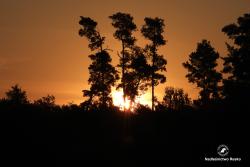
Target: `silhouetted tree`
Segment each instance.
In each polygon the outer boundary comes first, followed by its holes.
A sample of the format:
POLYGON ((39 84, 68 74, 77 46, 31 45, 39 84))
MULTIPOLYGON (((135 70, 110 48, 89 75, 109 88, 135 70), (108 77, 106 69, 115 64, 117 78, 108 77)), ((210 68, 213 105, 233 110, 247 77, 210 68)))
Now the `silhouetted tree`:
POLYGON ((116 70, 115 69, 111 64, 112 59, 106 49, 103 49, 103 46, 105 38, 100 35, 99 31, 96 30, 97 22, 93 21, 91 18, 87 17, 83 17, 81 16, 79 23, 82 27, 79 31, 79 36, 84 36, 88 39, 89 43, 89 47, 92 51, 97 50, 99 50, 94 54, 89 55, 89 57, 92 61, 92 63, 89 67, 89 70, 90 76, 88 81, 90 85, 91 85, 90 90, 83 90, 83 92, 84 96, 89 98, 86 103, 89 105, 95 104, 100 105, 103 107, 107 107, 111 105, 112 105, 112 99, 110 95, 111 91, 111 86, 114 86, 115 82, 119 79, 119 77, 116 70))
POLYGON ((183 109, 184 104, 185 105, 189 105, 191 102, 190 98, 189 98, 187 93, 184 93, 184 90, 179 88, 167 87, 165 89, 165 94, 163 98, 163 104, 167 106, 167 108, 172 109, 179 110, 183 109))
POLYGON ((12 104, 28 104, 29 102, 27 96, 26 91, 23 91, 19 85, 15 84, 17 85, 12 86, 10 90, 6 92, 6 100, 12 104))
POLYGON ((104 50, 102 48, 103 42, 104 44, 105 37, 102 37, 98 31, 96 30, 97 22, 88 17, 84 17, 80 16, 80 19, 79 24, 83 27, 79 30, 79 34, 80 36, 84 36, 88 39, 89 43, 89 48, 93 51, 97 49, 101 50, 100 51, 104 50))
POLYGON ((81 105, 73 104, 75 103, 71 102, 69 103, 65 105, 65 104, 61 106, 62 111, 67 112, 77 112, 82 111, 83 107, 82 109, 81 105))
POLYGON ((220 97, 218 84, 221 80, 222 77, 220 73, 216 71, 217 62, 216 62, 219 57, 219 53, 215 51, 215 49, 211 46, 210 42, 206 40, 203 40, 199 43, 198 43, 196 51, 191 53, 189 56, 189 60, 187 62, 183 63, 184 68, 188 69, 188 73, 186 76, 191 83, 196 83, 197 87, 201 88, 200 94, 200 98, 199 100, 201 104, 202 105, 206 104, 212 99, 214 100, 219 98, 220 97))
POLYGON ((126 82, 125 85, 126 89, 126 93, 131 101, 134 101, 136 97, 142 95, 148 88, 149 85, 150 87, 150 66, 147 62, 147 60, 145 52, 143 49, 137 46, 134 46, 131 51, 130 60, 130 62, 128 66, 128 71, 129 72, 125 73, 126 82))
POLYGON ((126 98, 130 93, 128 92, 133 92, 132 88, 127 87, 127 86, 131 80, 132 81, 135 79, 130 79, 134 76, 130 74, 129 75, 128 67, 129 69, 129 65, 131 58, 129 51, 130 52, 132 46, 134 46, 135 40, 135 39, 132 35, 132 33, 136 30, 136 26, 133 21, 133 17, 130 14, 118 12, 119 13, 114 14, 108 18, 112 19, 112 24, 116 29, 114 36, 116 39, 120 40, 122 45, 122 49, 120 58, 120 62, 118 66, 119 67, 121 67, 122 71, 121 79, 121 83, 122 84, 118 85, 118 88, 122 87, 123 93, 123 99, 125 103, 126 98))
POLYGON ((229 52, 227 56, 223 58, 224 62, 224 67, 223 72, 229 75, 229 77, 223 81, 224 85, 223 93, 226 99, 230 101, 230 104, 236 103, 247 104, 250 98, 250 12, 241 17, 239 17, 236 25, 235 23, 225 26, 222 30, 229 38, 229 39, 233 40, 233 45, 226 43, 229 52))
POLYGON ((164 45, 165 45, 166 42, 162 34, 164 31, 165 23, 164 25, 164 20, 157 17, 155 18, 149 18, 147 17, 144 19, 145 23, 141 28, 141 32, 145 38, 150 40, 151 42, 152 43, 146 46, 146 50, 148 54, 148 56, 151 60, 151 73, 150 78, 151 78, 152 98, 152 109, 154 112, 154 87, 158 85, 159 83, 163 83, 166 81, 166 77, 162 74, 159 73, 159 71, 166 71, 166 66, 167 62, 162 55, 157 54, 157 50, 159 46, 164 45))
POLYGON ((173 87, 166 87, 165 90, 165 94, 163 98, 163 103, 166 104, 167 107, 171 109, 173 109, 173 101, 175 90, 173 87))
POLYGON ((146 113, 151 111, 150 107, 147 105, 137 104, 137 106, 135 108, 135 112, 138 113, 146 113))
POLYGON ((34 104, 46 107, 54 107, 55 105, 55 97, 52 95, 48 95, 44 97, 42 97, 39 99, 34 101, 34 104))

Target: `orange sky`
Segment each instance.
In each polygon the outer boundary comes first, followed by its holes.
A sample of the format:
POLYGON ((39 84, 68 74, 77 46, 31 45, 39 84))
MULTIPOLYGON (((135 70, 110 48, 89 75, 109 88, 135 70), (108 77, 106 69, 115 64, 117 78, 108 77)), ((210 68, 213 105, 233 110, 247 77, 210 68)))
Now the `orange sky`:
MULTIPOLYGON (((117 52, 121 49, 119 41, 115 40, 112 35, 114 30, 108 17, 118 11, 131 13, 139 29, 142 26, 144 17, 148 16, 153 17, 159 16, 165 20, 166 27, 164 35, 168 42, 165 46, 161 47, 160 52, 165 55, 168 62, 167 67, 167 82, 161 85, 156 88, 156 94, 161 101, 164 86, 171 86, 183 88, 189 93, 192 98, 196 98, 198 91, 196 87, 188 83, 185 77, 186 71, 182 66, 182 62, 186 61, 189 55, 196 47, 197 42, 204 38, 210 40, 212 44, 219 52, 222 56, 226 56, 226 48, 224 43, 227 39, 225 35, 221 32, 221 28, 225 25, 235 22, 239 16, 250 11, 250 1, 246 0, 139 0, 43 0, 38 1, 28 0, 0 0, 0 97, 4 97, 4 92, 12 85, 16 83, 20 84, 23 89, 27 91, 29 99, 33 100, 51 93, 56 96, 56 102, 59 104, 65 104, 69 102, 79 103, 83 101, 82 90, 88 88, 88 66, 90 62, 88 56, 91 52, 87 47, 87 40, 78 36, 79 24, 78 26, 79 16, 88 16, 96 20, 100 31, 107 39, 105 45, 112 50, 111 54, 113 59, 113 64, 117 65, 118 61, 117 52)), ((139 45, 143 46, 145 40, 141 37, 140 33, 136 33, 139 45)))

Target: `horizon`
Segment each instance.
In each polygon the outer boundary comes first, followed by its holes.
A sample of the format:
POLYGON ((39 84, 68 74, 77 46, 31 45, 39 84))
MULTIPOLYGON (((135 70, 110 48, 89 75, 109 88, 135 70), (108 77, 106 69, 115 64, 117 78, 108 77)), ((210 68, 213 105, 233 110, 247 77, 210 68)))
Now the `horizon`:
MULTIPOLYGON (((185 77, 187 71, 182 67, 182 63, 188 59, 189 54, 195 50, 198 42, 204 39, 211 41, 212 46, 219 52, 221 57, 226 56, 227 52, 225 42, 230 42, 221 30, 223 26, 235 22, 237 18, 245 13, 249 12, 250 2, 244 1, 239 2, 235 1, 208 1, 202 2, 193 0, 191 1, 177 1, 173 2, 167 1, 127 1, 119 2, 112 0, 106 2, 95 0, 90 2, 76 1, 45 1, 33 2, 28 0, 20 1, 8 1, 0 0, 1 41, 0 50, 0 73, 1 77, 0 90, 0 97, 4 97, 4 93, 8 90, 15 84, 19 84, 22 89, 26 91, 29 99, 35 100, 48 94, 56 96, 56 103, 60 105, 72 102, 78 104, 84 101, 82 94, 82 89, 88 89, 88 67, 90 63, 88 55, 92 53, 87 47, 87 41, 78 35, 79 25, 79 17, 84 16, 93 18, 98 24, 98 28, 106 39, 104 46, 111 49, 112 63, 115 67, 118 63, 118 57, 116 53, 121 50, 120 42, 113 37, 114 30, 108 17, 118 11, 130 13, 133 17, 138 29, 142 27, 144 17, 158 17, 163 18, 166 26, 164 36, 167 41, 166 45, 160 48, 159 53, 163 54, 167 61, 167 71, 165 74, 167 78, 167 82, 156 87, 156 95, 160 101, 163 95, 162 92, 166 86, 172 86, 178 88, 182 88, 189 94, 192 99, 196 99, 198 95, 198 90, 195 85, 190 84, 185 77)), ((138 46, 143 46, 147 42, 138 31, 136 34, 138 46)), ((146 98, 150 101, 150 88, 146 98)), ((218 70, 222 69, 220 60, 218 70)))

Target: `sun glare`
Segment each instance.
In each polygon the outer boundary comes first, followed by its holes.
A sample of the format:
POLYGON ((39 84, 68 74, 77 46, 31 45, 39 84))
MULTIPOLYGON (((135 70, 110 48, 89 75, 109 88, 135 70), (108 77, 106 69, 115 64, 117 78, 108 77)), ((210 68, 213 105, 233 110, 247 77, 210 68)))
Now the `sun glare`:
POLYGON ((124 103, 123 94, 122 90, 117 90, 116 92, 116 90, 112 92, 113 104, 118 107, 121 109, 119 110, 125 110, 123 109, 128 110, 131 108, 130 100, 126 98, 124 103))
POLYGON ((121 90, 114 90, 116 89, 112 90, 112 94, 113 104, 118 107, 119 107, 122 112, 125 108, 125 111, 129 111, 133 112, 137 104, 139 104, 148 105, 149 103, 149 102, 146 97, 147 96, 141 96, 136 98, 135 102, 131 102, 128 98, 125 99, 125 103, 123 97, 123 91, 121 90))

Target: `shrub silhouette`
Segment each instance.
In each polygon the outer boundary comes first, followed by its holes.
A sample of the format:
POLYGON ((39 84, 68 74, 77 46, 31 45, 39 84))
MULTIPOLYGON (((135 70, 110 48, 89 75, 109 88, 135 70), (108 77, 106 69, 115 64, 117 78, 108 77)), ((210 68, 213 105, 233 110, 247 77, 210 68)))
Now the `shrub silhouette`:
POLYGON ((177 110, 183 110, 185 104, 186 105, 190 105, 191 103, 191 102, 190 98, 189 98, 187 93, 184 93, 184 90, 180 88, 168 87, 165 88, 165 93, 163 99, 163 105, 165 105, 168 109, 177 110))
POLYGON ((15 105, 22 104, 27 104, 29 103, 26 92, 27 91, 23 91, 19 85, 17 84, 13 86, 12 86, 10 90, 6 92, 6 100, 10 103, 15 105))
POLYGON ((54 107, 56 107, 55 100, 55 96, 51 95, 46 95, 48 96, 42 97, 41 98, 34 101, 34 104, 38 106, 46 108, 50 110, 53 110, 54 107))

